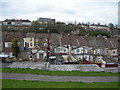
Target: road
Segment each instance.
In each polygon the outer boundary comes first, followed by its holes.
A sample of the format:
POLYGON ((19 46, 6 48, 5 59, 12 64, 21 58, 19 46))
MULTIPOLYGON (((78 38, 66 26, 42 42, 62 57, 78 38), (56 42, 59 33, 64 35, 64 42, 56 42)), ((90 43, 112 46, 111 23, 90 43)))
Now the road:
POLYGON ((56 81, 65 82, 69 81, 76 82, 83 82, 87 83, 98 82, 107 82, 118 81, 118 76, 90 76, 86 77, 85 75, 85 77, 75 76, 56 76, 42 75, 28 74, 13 73, 7 73, 3 72, 5 73, 1 73, 0 74, 2 74, 2 78, 0 78, 1 79, 7 79, 22 80, 30 80, 45 81, 56 81))

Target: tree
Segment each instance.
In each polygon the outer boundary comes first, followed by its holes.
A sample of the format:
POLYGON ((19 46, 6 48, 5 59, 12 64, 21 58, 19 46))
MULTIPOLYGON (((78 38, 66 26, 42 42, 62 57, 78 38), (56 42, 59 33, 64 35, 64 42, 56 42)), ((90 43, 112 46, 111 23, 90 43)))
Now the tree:
POLYGON ((17 59, 19 52, 20 54, 20 49, 18 44, 18 40, 17 39, 13 39, 12 42, 12 49, 15 56, 17 59))

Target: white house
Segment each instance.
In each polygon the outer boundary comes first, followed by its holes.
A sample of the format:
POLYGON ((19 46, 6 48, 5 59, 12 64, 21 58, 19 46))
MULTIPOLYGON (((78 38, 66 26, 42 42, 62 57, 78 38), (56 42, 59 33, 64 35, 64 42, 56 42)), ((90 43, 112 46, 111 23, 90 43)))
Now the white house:
POLYGON ((93 54, 98 55, 107 55, 108 49, 109 48, 105 48, 100 47, 96 48, 91 49, 93 50, 93 54))
POLYGON ((39 59, 44 60, 46 58, 47 54, 44 50, 40 50, 38 51, 37 51, 36 55, 36 59, 39 59))
POLYGON ((83 46, 75 48, 73 48, 72 53, 73 54, 82 54, 85 53, 83 54, 88 53, 93 53, 93 47, 83 46))
POLYGON ((18 25, 25 26, 31 26, 31 21, 27 20, 17 19, 7 19, 3 21, 3 25, 8 26, 20 26, 18 25))
POLYGON ((111 56, 118 56, 118 49, 117 48, 113 48, 108 50, 108 55, 111 56))
POLYGON ((91 50, 92 50, 92 48, 87 46, 82 46, 77 48, 76 48, 72 50, 72 53, 77 60, 83 60, 83 58, 84 58, 89 61, 93 61, 93 54, 91 50))
POLYGON ((55 54, 56 53, 68 53, 68 48, 66 47, 60 46, 54 49, 55 54))
POLYGON ((90 25, 89 28, 96 30, 101 30, 110 31, 110 28, 108 26, 104 25, 90 25))
POLYGON ((14 57, 13 53, 11 48, 3 48, 1 54, 4 55, 8 55, 10 59, 11 58, 14 57))
POLYGON ((22 35, 19 33, 14 33, 10 34, 7 34, 4 42, 4 48, 2 50, 2 54, 9 55, 9 59, 10 58, 14 57, 14 54, 12 50, 12 40, 17 39, 18 40, 18 44, 20 48, 22 46, 20 46, 22 39, 22 35))

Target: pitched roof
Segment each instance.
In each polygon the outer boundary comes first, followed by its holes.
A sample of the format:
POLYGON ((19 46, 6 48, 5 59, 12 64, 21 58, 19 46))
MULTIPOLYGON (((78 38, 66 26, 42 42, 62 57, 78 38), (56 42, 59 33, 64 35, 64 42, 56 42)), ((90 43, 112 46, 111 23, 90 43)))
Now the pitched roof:
POLYGON ((12 48, 4 48, 3 47, 2 52, 6 52, 7 53, 12 52, 12 48))
POLYGON ((99 47, 105 47, 105 45, 103 39, 105 38, 101 37, 96 37, 95 42, 98 48, 99 47))
POLYGON ((5 40, 5 42, 12 42, 13 39, 18 39, 19 42, 22 38, 22 37, 21 33, 9 33, 11 34, 7 34, 5 40))
POLYGON ((27 36, 29 37, 33 37, 38 38, 44 41, 44 39, 45 39, 49 38, 51 42, 51 44, 55 46, 59 46, 60 44, 60 37, 61 39, 61 44, 63 45, 67 45, 78 46, 76 47, 81 46, 86 46, 93 47, 97 47, 102 48, 100 47, 104 48, 106 47, 107 48, 114 48, 112 47, 117 48, 118 46, 118 40, 115 38, 106 38, 102 36, 97 37, 87 36, 83 36, 69 35, 61 36, 57 34, 47 34, 49 33, 40 34, 36 33, 38 34, 32 33, 28 33, 27 36))
POLYGON ((35 46, 32 50, 40 50, 40 47, 39 46, 35 46))
POLYGON ((16 19, 7 19, 3 21, 6 22, 12 22, 10 21, 15 22, 31 22, 31 21, 27 19, 28 20, 16 19))

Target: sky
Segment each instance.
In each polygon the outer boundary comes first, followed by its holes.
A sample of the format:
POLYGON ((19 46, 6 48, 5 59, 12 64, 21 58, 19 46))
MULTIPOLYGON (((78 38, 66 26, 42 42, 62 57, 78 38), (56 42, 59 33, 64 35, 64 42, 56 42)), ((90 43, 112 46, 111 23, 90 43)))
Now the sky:
POLYGON ((40 17, 42 17, 56 19, 56 21, 67 22, 65 23, 72 22, 74 23, 76 20, 78 24, 80 22, 88 23, 86 22, 94 23, 98 23, 100 22, 102 24, 110 24, 108 23, 118 24, 118 4, 119 0, 0 0, 0 9, 1 13, 0 20, 10 19, 28 19, 32 21, 34 20, 34 21, 38 19, 40 17))

